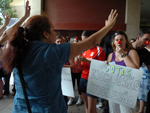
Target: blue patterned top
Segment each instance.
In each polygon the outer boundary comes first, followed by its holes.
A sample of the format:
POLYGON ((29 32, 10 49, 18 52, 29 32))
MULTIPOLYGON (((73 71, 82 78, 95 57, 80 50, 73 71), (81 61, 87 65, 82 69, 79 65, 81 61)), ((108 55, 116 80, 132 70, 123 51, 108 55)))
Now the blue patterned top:
MULTIPOLYGON (((66 43, 62 44, 59 45, 46 43, 42 41, 32 41, 28 43, 27 50, 26 54, 21 66, 22 68, 22 72, 24 76, 25 84, 26 89, 29 101, 31 107, 31 111, 34 113, 67 113, 67 108, 62 94, 61 85, 61 74, 62 66, 69 60, 70 50, 70 43, 66 43)), ((14 78, 16 89, 16 94, 14 100, 13 111, 11 112, 16 113, 28 113, 27 108, 25 101, 24 96, 19 77, 18 73, 18 69, 14 68, 13 72, 14 74, 14 78)))

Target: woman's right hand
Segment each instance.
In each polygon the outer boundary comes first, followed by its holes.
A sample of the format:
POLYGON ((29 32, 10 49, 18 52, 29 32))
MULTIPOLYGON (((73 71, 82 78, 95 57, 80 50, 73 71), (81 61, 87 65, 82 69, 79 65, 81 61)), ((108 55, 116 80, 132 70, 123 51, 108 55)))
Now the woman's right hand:
POLYGON ((116 51, 120 56, 124 53, 126 52, 121 48, 119 47, 116 47, 116 51))
POLYGON ((105 61, 105 62, 108 66, 109 62, 106 60, 105 61))
POLYGON ((112 9, 108 17, 108 20, 105 20, 105 26, 109 26, 111 28, 115 25, 116 21, 116 20, 118 16, 117 10, 114 10, 112 9))
POLYGON ((31 6, 29 6, 29 1, 27 0, 26 3, 25 15, 24 15, 27 19, 30 15, 31 6))

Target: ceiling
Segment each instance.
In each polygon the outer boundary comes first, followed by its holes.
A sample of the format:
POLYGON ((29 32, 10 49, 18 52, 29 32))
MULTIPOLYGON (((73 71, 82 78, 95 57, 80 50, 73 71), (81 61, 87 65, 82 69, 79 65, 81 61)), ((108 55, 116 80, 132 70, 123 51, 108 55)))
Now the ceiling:
MULTIPOLYGON (((141 15, 140 22, 141 26, 149 26, 150 29, 150 0, 141 0, 141 15)), ((25 3, 24 2, 27 0, 23 1, 25 0, 12 0, 14 1, 10 4, 13 6, 21 5, 25 3)))

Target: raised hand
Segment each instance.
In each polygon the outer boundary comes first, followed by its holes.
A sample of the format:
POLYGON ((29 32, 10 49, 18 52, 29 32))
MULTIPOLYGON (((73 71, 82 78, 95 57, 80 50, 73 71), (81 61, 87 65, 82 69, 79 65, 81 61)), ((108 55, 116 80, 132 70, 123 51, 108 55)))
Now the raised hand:
POLYGON ((25 15, 24 15, 27 19, 30 15, 31 6, 29 6, 29 1, 27 0, 26 2, 25 15))
POLYGON ((108 20, 105 20, 105 26, 110 26, 108 27, 112 28, 116 22, 116 20, 118 16, 117 10, 114 10, 112 9, 108 17, 108 20))
MULTIPOLYGON (((20 27, 22 23, 30 16, 30 6, 29 6, 29 1, 27 0, 26 4, 25 15, 21 18, 15 23, 7 29, 6 29, 4 33, 2 32, 3 31, 2 28, 0 29, 0 35, 1 37, 0 37, 0 44, 4 44, 7 41, 9 37, 7 37, 7 34, 12 29, 17 27, 20 27), (4 34, 2 35, 2 33, 4 34), (2 36, 1 35, 2 35, 2 36)), ((6 15, 6 20, 7 20, 7 22, 6 23, 8 23, 8 20, 9 20, 9 15, 6 15)), ((4 27, 3 27, 4 28, 4 27)))
POLYGON ((5 21, 4 24, 6 26, 9 24, 10 20, 9 13, 5 14, 7 15, 3 15, 5 21))

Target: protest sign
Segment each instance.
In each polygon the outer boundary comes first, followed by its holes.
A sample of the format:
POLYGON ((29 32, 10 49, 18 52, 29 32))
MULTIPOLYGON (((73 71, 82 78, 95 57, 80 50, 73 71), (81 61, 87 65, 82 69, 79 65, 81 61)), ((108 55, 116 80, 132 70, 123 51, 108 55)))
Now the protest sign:
POLYGON ((108 65, 104 62, 96 60, 92 60, 91 63, 88 81, 87 93, 112 101, 119 104, 127 106, 132 108, 136 108, 135 107, 137 100, 137 98, 141 81, 143 75, 143 71, 141 70, 136 69, 123 66, 117 65, 114 63, 113 62, 108 65))
POLYGON ((62 91, 63 95, 71 97, 74 97, 74 93, 72 81, 71 72, 70 68, 63 67, 62 70, 61 81, 62 91))

